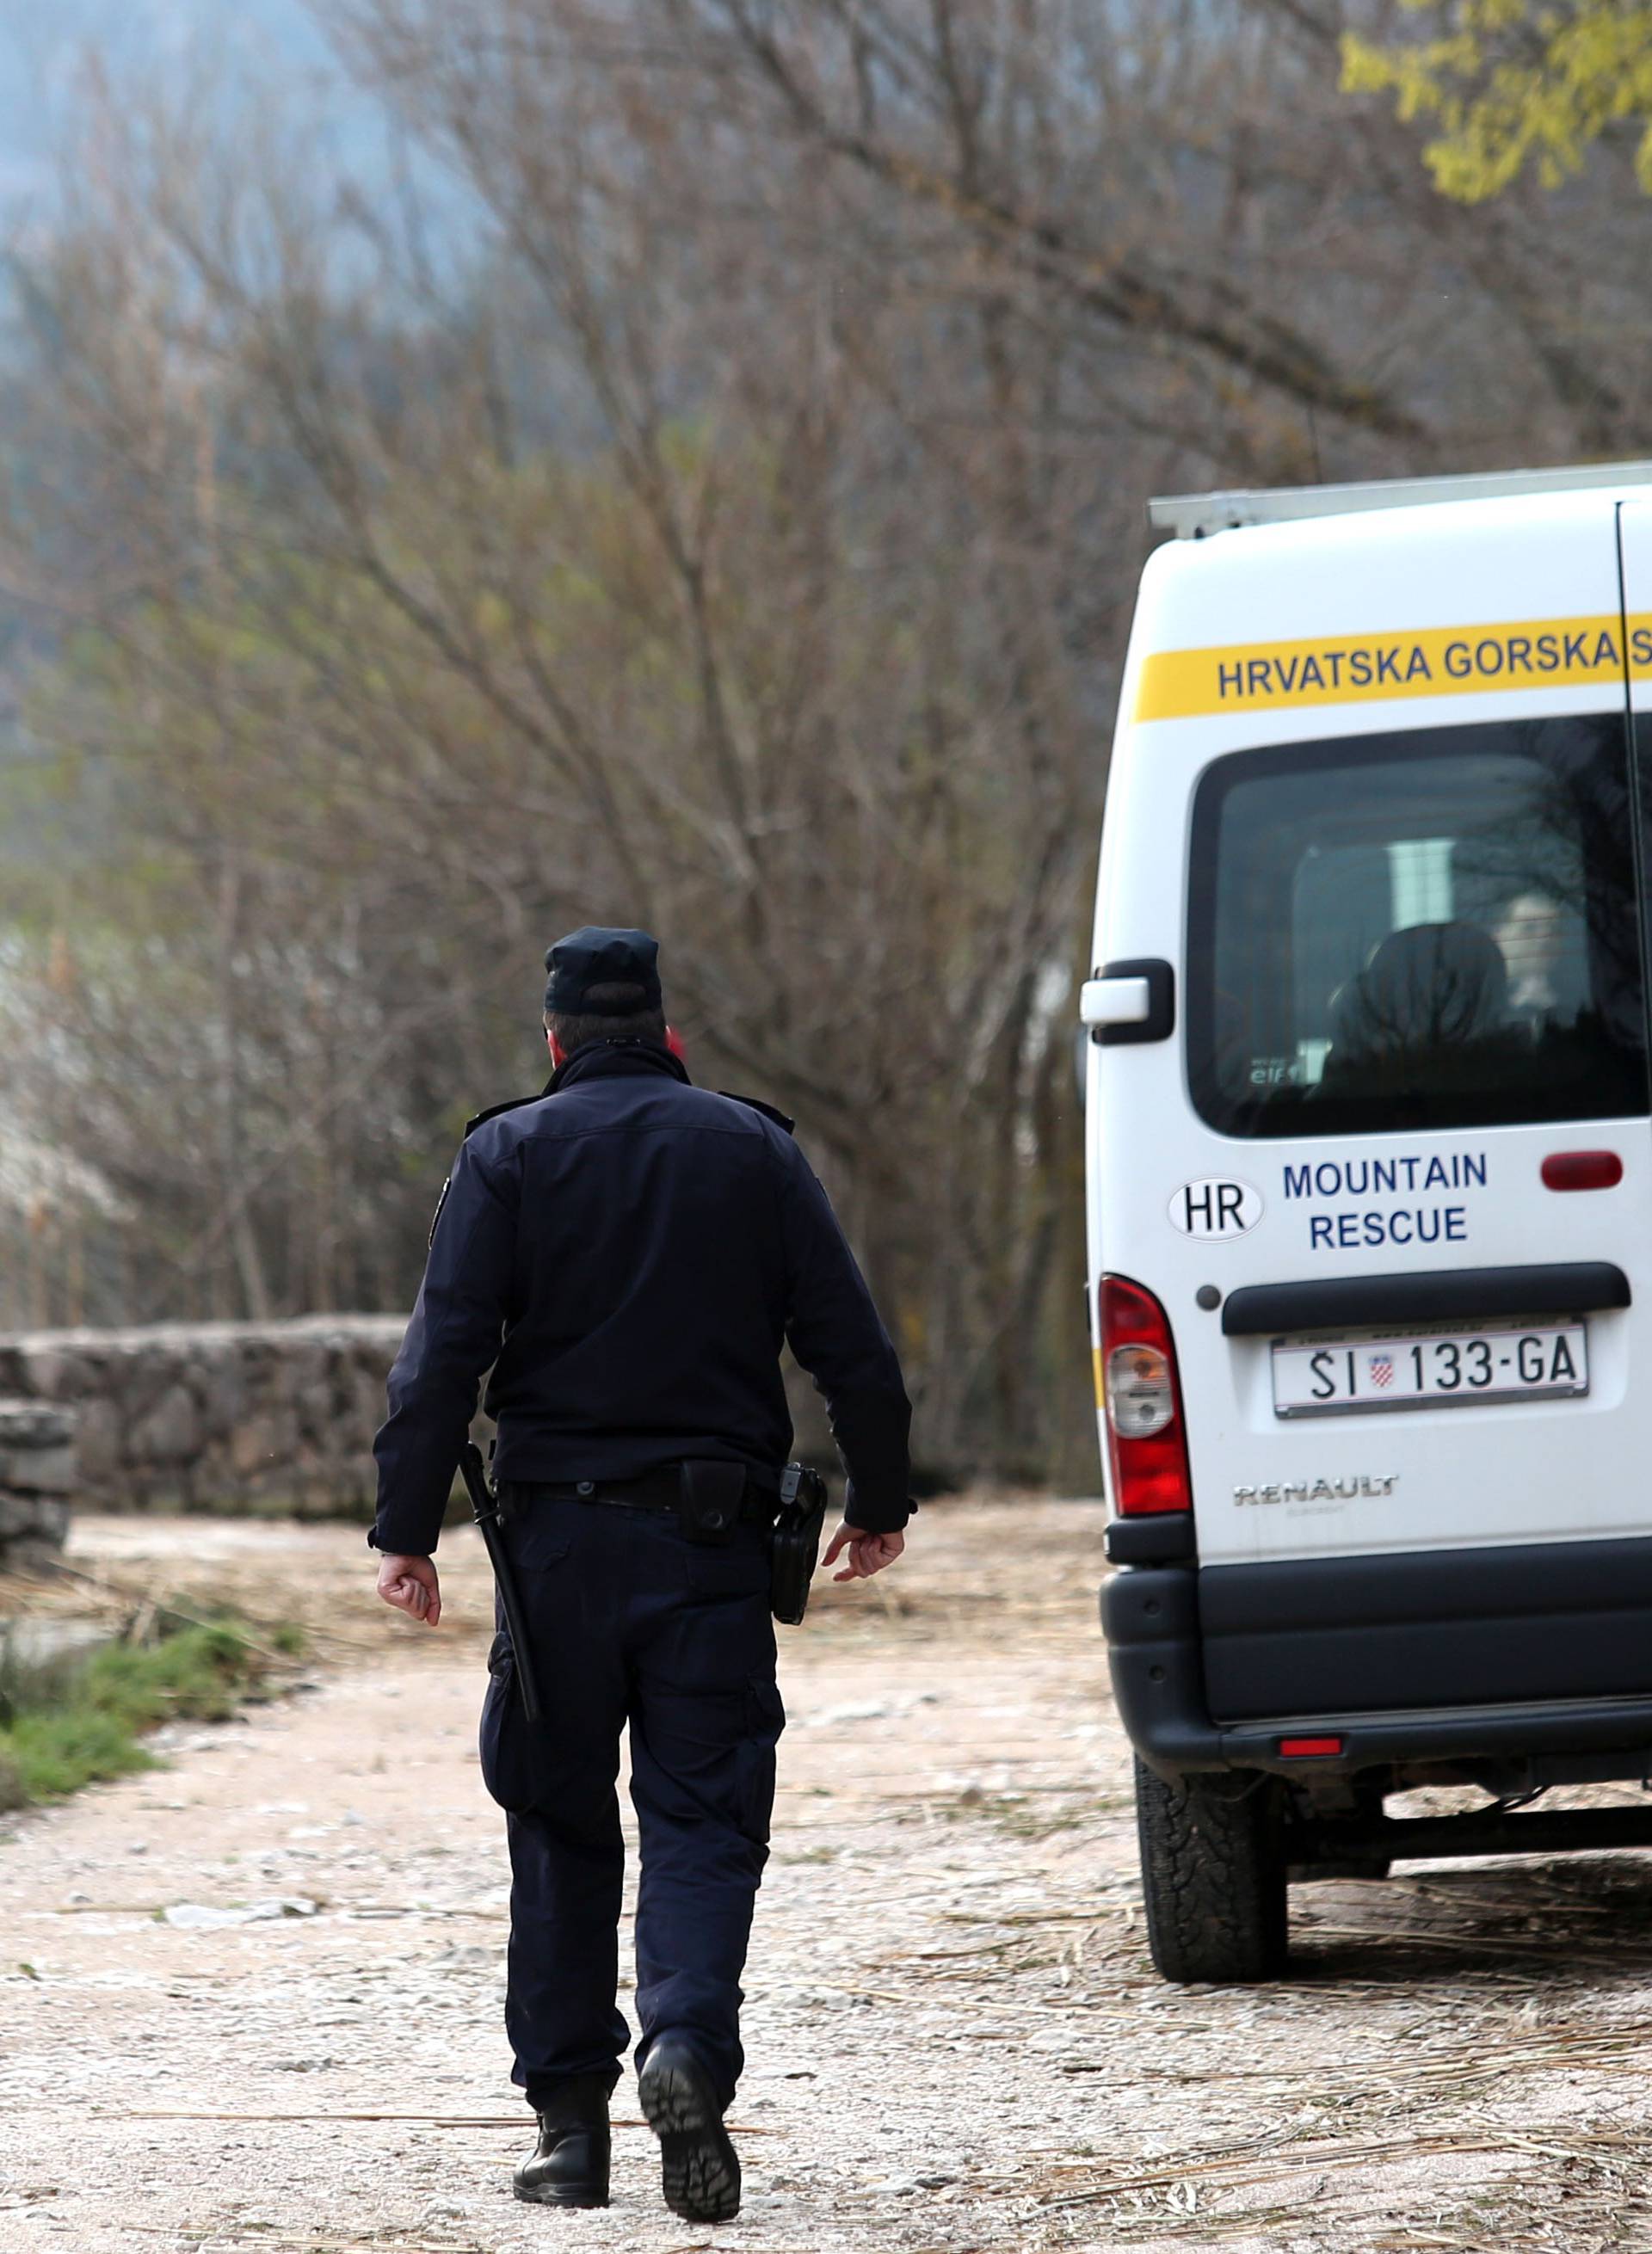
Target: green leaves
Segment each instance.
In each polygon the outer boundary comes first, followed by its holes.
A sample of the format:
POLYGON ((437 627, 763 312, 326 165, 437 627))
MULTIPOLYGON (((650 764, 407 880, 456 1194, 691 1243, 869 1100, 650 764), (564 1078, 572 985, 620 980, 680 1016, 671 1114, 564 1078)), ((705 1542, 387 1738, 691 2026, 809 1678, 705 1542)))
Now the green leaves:
POLYGON ((1437 37, 1389 45, 1345 34, 1342 52, 1345 91, 1393 94, 1402 119, 1431 121, 1438 129, 1423 152, 1441 193, 1468 205, 1488 200, 1528 172, 1550 190, 1580 170, 1591 149, 1613 125, 1629 121, 1641 128, 1634 165, 1642 190, 1652 193, 1652 9, 1614 0, 1567 0, 1567 4, 1544 4, 1544 0, 1407 0, 1407 4, 1440 26, 1437 37))

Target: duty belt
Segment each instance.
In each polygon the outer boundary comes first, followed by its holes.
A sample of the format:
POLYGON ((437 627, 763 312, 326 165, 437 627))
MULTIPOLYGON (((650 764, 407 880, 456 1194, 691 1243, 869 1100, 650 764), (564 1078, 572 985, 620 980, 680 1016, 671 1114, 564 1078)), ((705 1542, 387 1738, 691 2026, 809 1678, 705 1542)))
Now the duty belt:
MULTIPOLYGON (((520 1509, 539 1498, 604 1504, 681 1515, 682 1508, 682 1480, 675 1465, 630 1478, 550 1482, 528 1481, 502 1483, 508 1507, 520 1509)), ((778 1494, 765 1488, 748 1475, 738 1513, 740 1522, 767 1525, 773 1522, 778 1505, 778 1494)))

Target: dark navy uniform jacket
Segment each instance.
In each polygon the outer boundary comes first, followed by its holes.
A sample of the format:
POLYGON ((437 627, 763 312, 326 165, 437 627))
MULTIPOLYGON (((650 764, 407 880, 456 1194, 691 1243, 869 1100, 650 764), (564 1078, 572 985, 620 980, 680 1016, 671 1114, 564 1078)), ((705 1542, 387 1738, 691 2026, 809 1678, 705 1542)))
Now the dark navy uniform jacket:
POLYGON ((898 1530, 907 1518, 909 1407, 895 1353, 823 1190, 786 1128, 750 1103, 697 1088, 665 1049, 643 1042, 584 1046, 558 1071, 546 1096, 486 1115, 466 1136, 437 1217, 422 1289, 388 1383, 390 1415, 377 1436, 378 1509, 370 1541, 383 1550, 424 1556, 434 1550, 482 1374, 492 1368, 485 1406, 498 1425, 494 1471, 503 1481, 553 1482, 628 1479, 693 1457, 738 1460, 775 1485, 793 1441, 779 1358, 786 1341, 822 1391, 850 1483, 844 1515, 866 1530, 898 1530))

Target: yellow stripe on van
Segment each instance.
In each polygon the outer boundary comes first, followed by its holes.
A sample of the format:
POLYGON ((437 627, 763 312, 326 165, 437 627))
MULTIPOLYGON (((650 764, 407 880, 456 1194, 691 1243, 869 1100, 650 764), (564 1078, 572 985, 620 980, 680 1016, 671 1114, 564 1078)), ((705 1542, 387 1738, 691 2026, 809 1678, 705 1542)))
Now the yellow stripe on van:
MULTIPOLYGON (((1442 628, 1152 653, 1144 661, 1134 717, 1137 722, 1513 689, 1609 685, 1622 681, 1625 659, 1622 623, 1615 613, 1600 616, 1442 628)), ((1652 612, 1628 620, 1628 662, 1634 677, 1652 676, 1652 612)))

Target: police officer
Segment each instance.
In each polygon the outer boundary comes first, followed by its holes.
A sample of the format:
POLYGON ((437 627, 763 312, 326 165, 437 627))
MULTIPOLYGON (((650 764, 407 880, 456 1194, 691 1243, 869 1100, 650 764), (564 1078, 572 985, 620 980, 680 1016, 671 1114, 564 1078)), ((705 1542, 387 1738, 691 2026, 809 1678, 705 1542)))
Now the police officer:
POLYGON ((667 1040, 654 940, 640 931, 584 928, 549 950, 545 1019, 553 1072, 545 1093, 472 1121, 437 1214, 424 1284, 389 1382, 389 1415, 376 1440, 381 1596, 434 1627, 442 1608, 433 1550, 485 1370, 501 1508, 546 1714, 536 1728, 526 1723, 501 1611, 481 1722, 483 1777, 507 1815, 513 1881, 506 2019, 517 2081, 540 2118, 537 2150, 515 2173, 516 2195, 542 2203, 606 2206, 610 2176, 607 2107, 629 2037, 615 2002, 623 1852, 615 1788, 620 1733, 628 1724, 641 1866, 635 1926, 640 2104, 661 2141, 664 2198, 676 2214, 698 2223, 728 2219, 739 2208, 739 2163, 722 2122, 742 2067, 739 1983, 767 1840, 781 1708, 768 1590, 767 1533, 792 1435, 780 1366, 786 1341, 823 1392, 849 1480, 844 1517, 825 1552, 840 1581, 872 1574, 900 1555, 907 1512, 909 1407, 894 1351, 824 1194, 778 1112, 696 1088, 667 1040))

